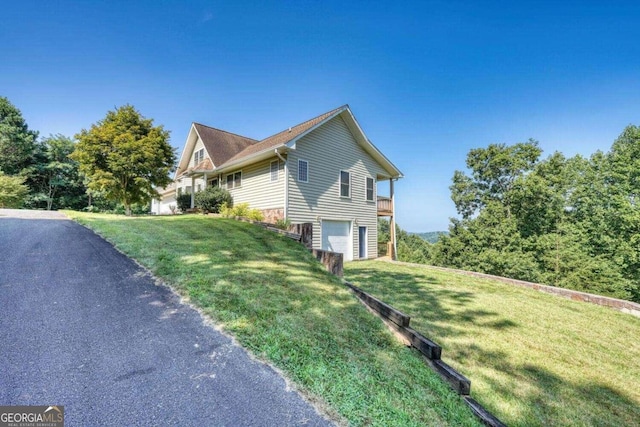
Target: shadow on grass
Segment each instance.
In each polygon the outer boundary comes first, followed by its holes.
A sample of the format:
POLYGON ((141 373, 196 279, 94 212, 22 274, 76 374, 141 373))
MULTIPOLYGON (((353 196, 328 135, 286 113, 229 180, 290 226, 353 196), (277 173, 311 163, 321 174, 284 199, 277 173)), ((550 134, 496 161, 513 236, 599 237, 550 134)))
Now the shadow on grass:
POLYGON ((472 305, 475 295, 471 292, 445 288, 443 283, 436 278, 426 274, 411 274, 382 270, 357 263, 353 263, 347 268, 346 279, 377 297, 403 311, 410 316, 418 316, 422 327, 426 330, 419 331, 437 341, 438 337, 447 336, 466 335, 464 324, 476 324, 496 329, 503 329, 517 327, 517 323, 510 319, 502 318, 498 312, 479 309, 465 309, 467 305, 472 305))
POLYGON ((288 239, 247 223, 196 216, 184 217, 79 219, 100 232, 108 230, 118 248, 146 265, 158 276, 176 288, 237 338, 242 345, 286 371, 290 378, 311 392, 320 395, 353 425, 479 425, 467 407, 416 357, 399 344, 378 319, 369 314, 337 278, 330 276, 306 249, 288 239))
MULTIPOLYGON (((428 270, 412 269, 410 273, 395 271, 393 265, 372 262, 348 264, 345 273, 346 279, 413 317, 412 326, 443 346, 443 358, 454 363, 472 382, 472 395, 489 410, 509 425, 518 426, 575 425, 593 426, 636 425, 640 415, 640 405, 620 386, 616 391, 616 384, 604 383, 574 374, 564 377, 557 369, 553 372, 545 366, 546 358, 533 362, 525 355, 514 353, 523 350, 503 351, 490 349, 495 343, 484 342, 475 335, 488 330, 497 331, 491 339, 509 347, 508 339, 520 340, 520 334, 530 325, 518 323, 519 318, 479 307, 473 292, 456 290, 453 283, 433 276, 428 270), (474 393, 474 383, 482 385, 474 393)), ((547 347, 547 351, 554 352, 554 347, 547 347)))

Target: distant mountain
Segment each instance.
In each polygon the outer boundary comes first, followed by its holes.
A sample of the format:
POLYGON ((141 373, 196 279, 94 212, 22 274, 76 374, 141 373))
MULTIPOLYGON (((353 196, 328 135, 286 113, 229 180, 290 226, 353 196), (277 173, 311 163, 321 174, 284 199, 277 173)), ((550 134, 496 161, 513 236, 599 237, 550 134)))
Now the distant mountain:
POLYGON ((426 241, 430 243, 435 243, 438 239, 440 235, 447 235, 449 231, 435 231, 433 232, 422 232, 424 233, 410 232, 409 234, 417 235, 426 241))

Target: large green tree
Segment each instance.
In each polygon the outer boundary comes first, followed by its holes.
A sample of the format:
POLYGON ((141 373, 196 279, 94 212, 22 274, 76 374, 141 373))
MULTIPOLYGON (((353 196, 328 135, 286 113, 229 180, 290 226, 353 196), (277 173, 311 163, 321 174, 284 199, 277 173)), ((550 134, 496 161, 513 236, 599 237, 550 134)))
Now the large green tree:
POLYGON ((0 171, 8 175, 16 175, 32 163, 38 133, 29 129, 20 111, 5 97, 0 97, 0 171))
POLYGON ((70 157, 79 163, 81 173, 86 176, 89 189, 102 192, 106 198, 123 203, 127 215, 131 215, 131 205, 138 203, 147 203, 158 194, 153 186, 162 187, 170 183, 169 172, 173 169, 176 158, 175 152, 169 143, 169 133, 161 126, 153 126, 153 120, 144 118, 132 105, 125 105, 107 113, 106 117, 92 126, 88 131, 84 129, 75 137, 79 141, 70 157))
POLYGON ((640 129, 630 125, 618 138, 608 153, 597 152, 588 159, 578 156, 566 159, 561 153, 555 153, 544 160, 539 159, 541 152, 535 141, 508 146, 495 145, 470 151, 466 161, 471 173, 456 171, 453 178, 452 197, 462 218, 452 219, 449 236, 444 236, 434 245, 430 254, 432 263, 494 274, 640 301, 640 129))
POLYGON ((533 169, 542 152, 537 141, 530 139, 529 141, 509 146, 505 144, 492 144, 485 148, 472 149, 467 156, 467 166, 471 172, 471 177, 460 171, 455 171, 451 188, 452 198, 460 215, 464 218, 470 218, 491 202, 498 202, 503 204, 507 209, 509 215, 511 203, 509 197, 517 179, 533 169))
POLYGON ((80 176, 78 163, 69 157, 74 150, 76 144, 71 138, 58 134, 43 139, 37 146, 34 165, 24 170, 23 174, 27 177, 27 182, 32 190, 29 205, 36 208, 46 208, 47 210, 64 208, 79 209, 86 205, 86 189, 80 176))

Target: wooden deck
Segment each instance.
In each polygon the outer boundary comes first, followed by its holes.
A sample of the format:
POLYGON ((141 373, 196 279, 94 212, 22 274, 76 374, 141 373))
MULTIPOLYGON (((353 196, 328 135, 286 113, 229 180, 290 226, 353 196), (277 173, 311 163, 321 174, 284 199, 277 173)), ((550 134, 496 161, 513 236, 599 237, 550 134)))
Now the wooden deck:
POLYGON ((377 196, 377 216, 393 216, 393 204, 391 198, 382 196, 377 196))

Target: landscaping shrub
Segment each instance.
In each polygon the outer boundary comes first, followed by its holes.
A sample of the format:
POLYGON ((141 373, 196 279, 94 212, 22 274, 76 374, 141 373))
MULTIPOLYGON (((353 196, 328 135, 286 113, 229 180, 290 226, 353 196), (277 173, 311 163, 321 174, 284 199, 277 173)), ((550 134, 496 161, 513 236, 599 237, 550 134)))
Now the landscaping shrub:
POLYGON ((178 209, 184 213, 185 212, 189 209, 191 208, 191 196, 190 194, 182 193, 184 194, 179 194, 176 199, 176 204, 177 202, 178 209))
POLYGON ((277 228, 284 230, 289 230, 291 223, 290 219, 288 218, 284 219, 280 219, 276 220, 275 224, 273 225, 277 228))
POLYGON ((257 209, 251 209, 248 203, 242 203, 237 205, 231 208, 227 203, 223 203, 220 209, 221 215, 225 217, 242 217, 250 219, 256 221, 263 221, 264 217, 263 213, 257 209))
POLYGON ((232 198, 230 194, 227 190, 220 187, 208 187, 202 191, 195 193, 195 199, 194 201, 195 207, 206 213, 207 212, 214 213, 218 213, 222 204, 232 205, 232 198))

